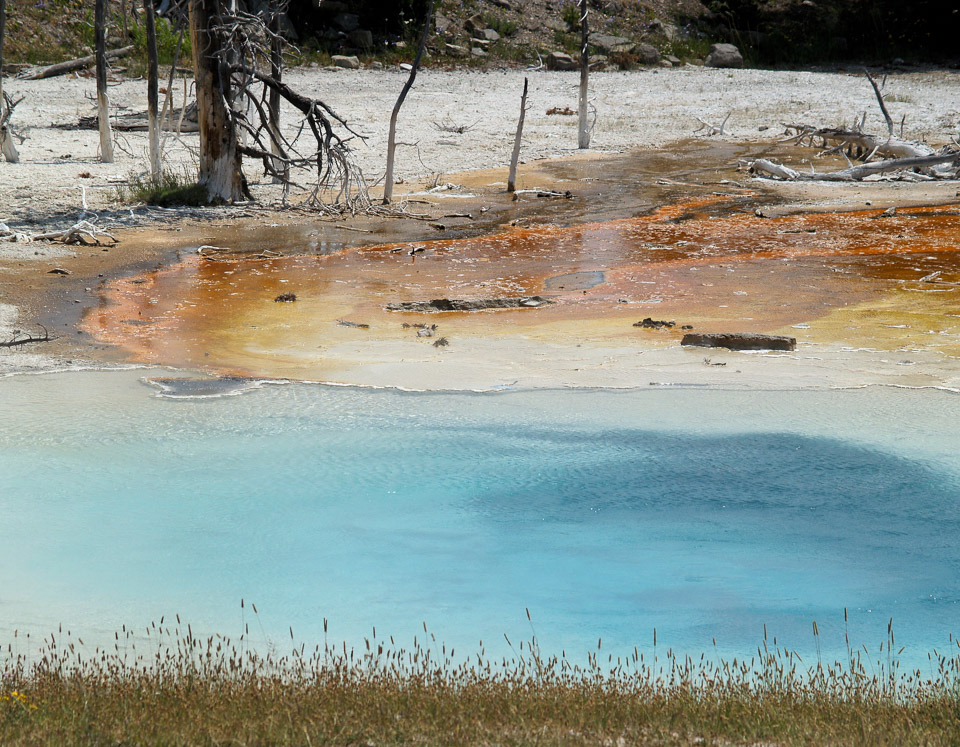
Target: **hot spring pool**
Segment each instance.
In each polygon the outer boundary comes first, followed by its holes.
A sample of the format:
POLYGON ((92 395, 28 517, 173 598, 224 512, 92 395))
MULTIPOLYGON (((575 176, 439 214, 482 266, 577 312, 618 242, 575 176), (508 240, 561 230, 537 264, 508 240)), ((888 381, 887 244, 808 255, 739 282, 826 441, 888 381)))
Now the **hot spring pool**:
POLYGON ((359 645, 374 627, 404 643, 427 627, 440 639, 468 654, 483 642, 489 654, 532 635, 526 607, 543 650, 576 657, 602 643, 605 651, 650 650, 654 626, 661 646, 690 654, 751 655, 767 630, 801 655, 814 649, 811 625, 816 619, 825 656, 842 656, 847 607, 850 639, 874 649, 885 637, 892 616, 903 659, 925 664, 927 651, 950 646, 949 633, 960 633, 960 398, 945 391, 886 389, 733 392, 699 389, 522 391, 491 394, 413 393, 293 384, 272 384, 238 396, 167 399, 142 380, 164 372, 120 369, 0 378, 0 642, 51 633, 61 624, 91 641, 113 640, 113 632, 178 614, 196 630, 238 635, 247 622, 254 646, 288 639, 323 644, 323 618, 328 618, 330 639, 359 645))

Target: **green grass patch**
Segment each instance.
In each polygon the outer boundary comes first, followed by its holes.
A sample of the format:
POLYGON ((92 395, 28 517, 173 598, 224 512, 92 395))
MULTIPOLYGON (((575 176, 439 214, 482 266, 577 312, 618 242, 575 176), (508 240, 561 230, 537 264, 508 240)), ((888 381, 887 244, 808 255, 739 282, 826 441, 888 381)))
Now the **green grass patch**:
POLYGON ((197 183, 195 176, 173 172, 164 172, 157 181, 148 176, 134 176, 124 185, 119 188, 119 198, 123 202, 146 204, 164 207, 203 206, 211 204, 206 187, 197 183))

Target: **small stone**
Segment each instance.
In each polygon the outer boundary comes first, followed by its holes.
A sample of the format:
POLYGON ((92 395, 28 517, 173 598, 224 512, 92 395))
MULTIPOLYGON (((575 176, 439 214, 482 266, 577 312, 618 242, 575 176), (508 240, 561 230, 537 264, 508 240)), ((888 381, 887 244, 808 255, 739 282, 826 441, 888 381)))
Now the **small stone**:
POLYGON ((667 55, 663 58, 665 59, 675 66, 681 64, 681 60, 677 57, 673 55, 667 55))
POLYGON ((351 69, 360 69, 360 61, 356 56, 340 55, 333 55, 331 58, 332 64, 336 67, 351 69))
POLYGON ((672 68, 673 64, 669 61, 665 59, 661 59, 658 65, 662 68, 672 68))
POLYGON ((464 47, 459 45, 447 43, 445 47, 447 54, 454 57, 465 57, 469 54, 468 50, 464 47))
POLYGON ((405 71, 411 71, 412 69, 412 65, 408 63, 400 63, 399 66, 400 70, 405 71))
POLYGON ((499 41, 501 37, 498 32, 491 28, 486 28, 481 31, 480 37, 490 42, 494 42, 499 41))
POLYGON ((375 60, 370 63, 370 68, 374 70, 383 70, 384 68, 383 63, 375 60))
POLYGON ((475 57, 482 58, 488 56, 488 53, 483 49, 479 47, 473 47, 471 50, 471 54, 475 57))

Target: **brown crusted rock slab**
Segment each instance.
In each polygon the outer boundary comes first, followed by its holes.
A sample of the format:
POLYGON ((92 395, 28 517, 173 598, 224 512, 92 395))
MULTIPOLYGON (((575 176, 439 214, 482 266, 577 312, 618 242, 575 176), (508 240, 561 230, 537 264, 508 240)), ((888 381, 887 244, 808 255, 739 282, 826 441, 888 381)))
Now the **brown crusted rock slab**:
POLYGON ((390 311, 403 311, 423 313, 457 311, 478 311, 496 309, 525 308, 536 308, 543 305, 554 303, 551 299, 539 296, 530 296, 515 298, 496 298, 471 300, 449 299, 437 299, 426 301, 394 302, 386 304, 385 308, 390 311))
POLYGON ((720 347, 735 350, 780 350, 791 351, 796 349, 796 338, 784 336, 747 333, 687 333, 683 337, 680 343, 684 346, 711 347, 720 347))

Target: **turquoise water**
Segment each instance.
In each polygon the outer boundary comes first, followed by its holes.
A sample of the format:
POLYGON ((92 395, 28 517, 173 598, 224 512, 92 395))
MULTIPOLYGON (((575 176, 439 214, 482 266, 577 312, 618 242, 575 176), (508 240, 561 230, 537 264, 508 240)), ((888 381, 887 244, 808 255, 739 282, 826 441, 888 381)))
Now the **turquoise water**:
POLYGON ((159 398, 142 371, 97 371, 0 378, 0 641, 15 629, 43 636, 61 623, 91 640, 108 640, 121 625, 137 627, 177 613, 196 630, 238 635, 247 621, 255 645, 287 640, 323 643, 323 618, 329 619, 331 640, 358 644, 372 629, 408 644, 425 622, 438 638, 466 653, 483 643, 490 654, 533 634, 524 608, 529 608, 541 648, 578 657, 603 639, 604 651, 650 650, 655 625, 661 648, 749 657, 767 630, 801 654, 813 651, 812 622, 817 620, 826 656, 844 652, 843 608, 849 609, 851 639, 875 651, 892 616, 904 660, 926 663, 927 650, 948 648, 950 633, 960 633, 960 424, 957 394, 889 389, 741 392, 693 389, 422 394, 293 384, 271 385, 237 396, 185 399, 159 398))

